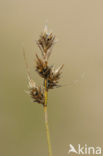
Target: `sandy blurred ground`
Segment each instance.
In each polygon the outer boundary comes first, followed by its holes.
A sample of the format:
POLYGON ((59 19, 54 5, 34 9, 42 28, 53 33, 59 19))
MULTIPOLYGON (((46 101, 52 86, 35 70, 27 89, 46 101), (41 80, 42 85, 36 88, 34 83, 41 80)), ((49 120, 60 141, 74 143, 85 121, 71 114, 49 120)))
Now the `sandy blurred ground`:
POLYGON ((64 63, 64 67, 63 76, 61 80, 61 84, 71 84, 69 85, 58 89, 52 90, 49 94, 48 108, 49 118, 49 122, 53 152, 53 156, 67 156, 68 146, 70 143, 76 146, 79 142, 82 145, 87 144, 90 146, 103 146, 103 71, 103 0, 90 0, 35 0, 1 0, 0 3, 0 156, 44 156, 48 155, 44 123, 43 118, 43 110, 40 105, 31 103, 31 99, 25 94, 24 90, 27 90, 26 73, 22 52, 23 45, 24 46, 33 78, 38 84, 41 80, 36 73, 34 69, 35 63, 35 53, 40 52, 35 43, 45 24, 48 23, 49 28, 55 33, 59 41, 55 46, 50 60, 50 64, 54 64, 57 66, 64 63))

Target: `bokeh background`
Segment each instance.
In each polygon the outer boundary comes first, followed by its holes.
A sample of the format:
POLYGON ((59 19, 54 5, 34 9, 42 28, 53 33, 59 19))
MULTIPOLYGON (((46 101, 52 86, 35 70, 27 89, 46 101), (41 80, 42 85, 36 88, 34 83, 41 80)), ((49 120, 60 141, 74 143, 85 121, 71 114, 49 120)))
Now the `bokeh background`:
POLYGON ((40 85, 41 80, 35 71, 35 54, 40 52, 35 42, 38 38, 46 23, 47 23, 49 28, 56 34, 58 41, 54 48, 50 60, 50 64, 55 64, 57 68, 57 65, 64 64, 63 74, 60 83, 65 86, 51 91, 50 90, 48 104, 49 124, 51 135, 51 139, 53 152, 53 156, 67 156, 70 142, 76 147, 78 144, 92 146, 103 146, 103 0, 89 0, 29 0, 0 0, 0 156, 47 156, 48 153, 45 130, 43 109, 41 105, 35 104, 32 103, 30 97, 23 91, 28 90, 27 85, 27 81, 25 63, 23 58, 22 49, 24 46, 27 56, 28 62, 33 79, 40 85))

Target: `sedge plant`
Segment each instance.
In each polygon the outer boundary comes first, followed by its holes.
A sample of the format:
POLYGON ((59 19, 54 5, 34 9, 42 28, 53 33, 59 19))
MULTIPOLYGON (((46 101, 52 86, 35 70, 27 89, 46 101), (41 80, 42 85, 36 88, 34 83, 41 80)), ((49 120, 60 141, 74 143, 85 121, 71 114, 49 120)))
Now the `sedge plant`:
MULTIPOLYGON (((56 42, 55 37, 52 32, 48 32, 47 26, 45 26, 44 30, 40 35, 38 41, 37 39, 37 44, 41 52, 41 56, 38 56, 38 54, 36 54, 36 65, 35 69, 36 71, 43 80, 43 85, 41 86, 37 86, 35 82, 31 77, 29 71, 28 72, 28 76, 29 90, 29 94, 33 100, 33 102, 35 102, 41 104, 43 106, 44 114, 45 125, 46 133, 47 137, 48 149, 49 156, 52 156, 52 150, 51 146, 50 135, 48 123, 48 116, 47 109, 48 103, 47 105, 48 97, 48 92, 50 89, 54 89, 55 87, 59 87, 58 83, 60 78, 62 67, 63 69, 63 65, 60 66, 56 69, 53 65, 49 65, 48 61, 50 56, 51 55, 53 46, 55 43, 56 42)), ((25 58, 25 52, 24 54, 24 60, 25 58)), ((26 62, 26 67, 28 68, 27 64, 26 62)))

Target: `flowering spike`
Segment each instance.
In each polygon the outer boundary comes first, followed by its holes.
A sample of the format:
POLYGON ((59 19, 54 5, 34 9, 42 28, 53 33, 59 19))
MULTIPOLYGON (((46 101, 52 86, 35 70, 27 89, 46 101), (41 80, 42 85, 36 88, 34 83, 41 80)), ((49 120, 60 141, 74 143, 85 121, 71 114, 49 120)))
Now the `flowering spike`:
MULTIPOLYGON (((61 71, 63 67, 63 65, 59 66, 56 70, 54 67, 55 66, 49 66, 48 63, 48 58, 49 58, 52 51, 52 48, 55 42, 55 37, 52 32, 48 32, 48 29, 46 24, 44 30, 41 34, 37 42, 37 44, 39 47, 41 51, 42 55, 42 57, 39 57, 37 53, 36 56, 36 70, 39 75, 46 81, 46 90, 52 89, 61 85, 58 85, 61 74, 61 71)), ((37 87, 35 82, 33 81, 29 75, 28 74, 29 90, 30 90, 29 93, 33 99, 34 102, 36 102, 40 103, 44 105, 45 99, 45 93, 44 88, 40 87, 37 87)), ((45 88, 45 85, 44 86, 45 88)))
POLYGON ((42 58, 38 58, 40 57, 36 54, 36 70, 40 76, 44 79, 44 87, 38 86, 36 86, 36 83, 32 80, 29 72, 28 67, 25 56, 25 52, 24 55, 24 59, 26 63, 28 77, 29 89, 28 93, 32 98, 33 102, 36 102, 43 105, 45 117, 45 122, 46 130, 48 145, 49 156, 52 156, 52 152, 50 140, 50 136, 49 132, 48 121, 47 109, 48 91, 49 89, 53 89, 55 87, 59 87, 58 83, 61 75, 61 71, 63 67, 63 65, 59 66, 56 70, 53 66, 49 66, 48 63, 48 58, 49 58, 51 54, 52 48, 55 42, 55 37, 52 32, 48 32, 47 26, 45 26, 44 31, 40 36, 37 42, 37 44, 41 52, 42 56, 42 58))

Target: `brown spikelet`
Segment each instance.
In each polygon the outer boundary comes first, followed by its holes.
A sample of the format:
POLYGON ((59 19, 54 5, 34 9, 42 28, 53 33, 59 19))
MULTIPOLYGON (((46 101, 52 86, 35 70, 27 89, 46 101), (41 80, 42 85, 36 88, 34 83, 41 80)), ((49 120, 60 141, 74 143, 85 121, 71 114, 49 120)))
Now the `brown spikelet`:
POLYGON ((33 100, 33 102, 36 102, 41 104, 44 105, 44 90, 40 87, 36 87, 34 88, 30 88, 30 94, 33 100))
POLYGON ((36 86, 36 83, 29 77, 28 76, 29 90, 29 94, 32 98, 34 103, 35 102, 39 103, 43 105, 44 105, 44 100, 45 102, 44 95, 44 91, 43 87, 39 86, 40 87, 36 86))
POLYGON ((51 53, 51 49, 55 42, 55 37, 52 33, 48 33, 47 31, 47 27, 45 27, 45 29, 43 33, 42 32, 37 42, 37 44, 40 49, 42 53, 43 58, 47 60, 49 57, 51 53))
POLYGON ((50 49, 54 43, 55 37, 55 35, 54 37, 52 33, 49 34, 43 33, 40 35, 40 37, 38 41, 38 45, 40 45, 41 49, 45 52, 43 53, 47 53, 48 49, 50 49))
POLYGON ((61 74, 61 70, 63 67, 63 65, 61 66, 57 69, 56 70, 52 69, 48 79, 47 80, 47 85, 48 83, 47 88, 49 89, 53 89, 53 88, 58 86, 58 84, 61 74))
POLYGON ((40 59, 36 53, 36 59, 37 57, 36 64, 36 70, 39 74, 40 76, 46 79, 49 77, 51 70, 52 69, 48 66, 46 61, 40 59))

